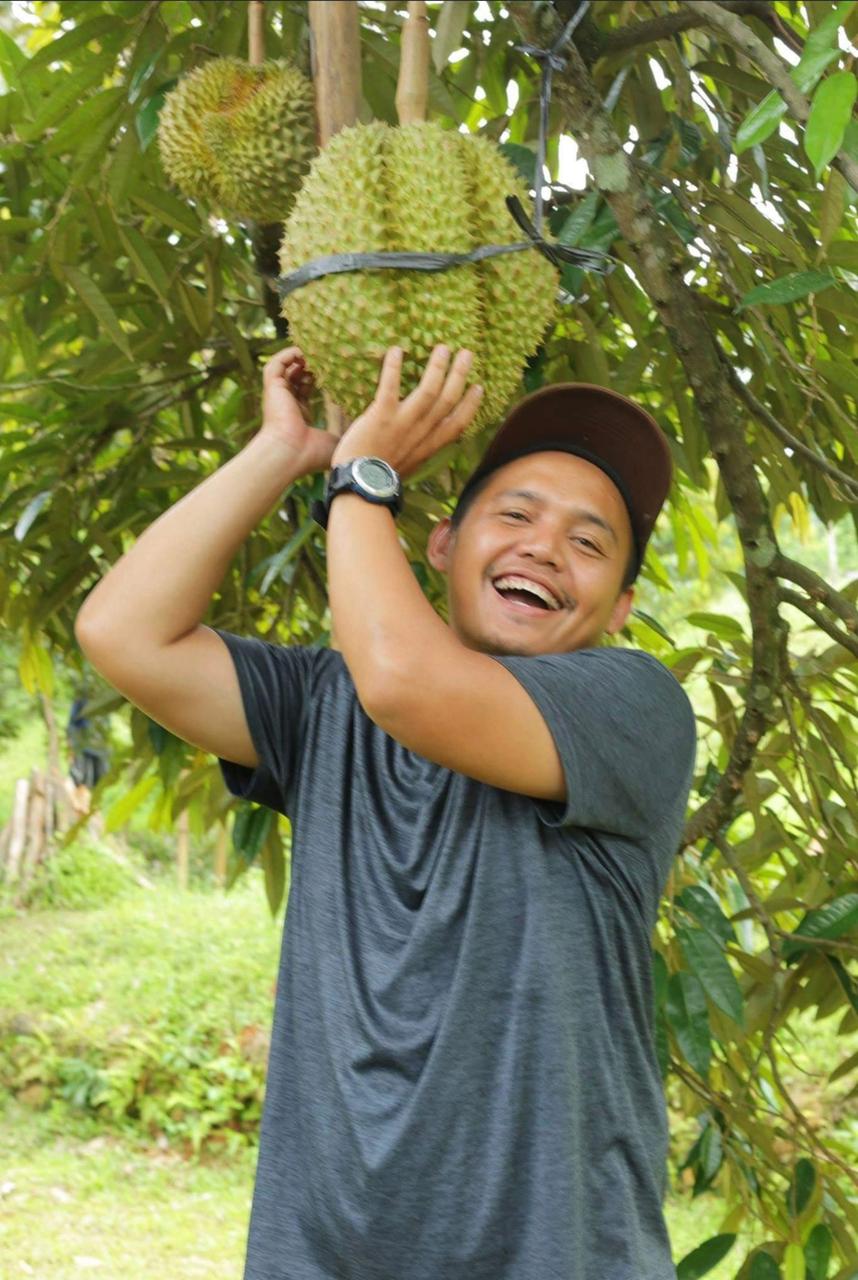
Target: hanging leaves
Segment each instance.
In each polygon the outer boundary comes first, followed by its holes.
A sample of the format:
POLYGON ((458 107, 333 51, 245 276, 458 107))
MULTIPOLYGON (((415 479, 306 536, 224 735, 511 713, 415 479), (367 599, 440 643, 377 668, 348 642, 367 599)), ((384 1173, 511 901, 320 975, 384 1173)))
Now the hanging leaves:
POLYGON ((814 165, 815 177, 819 178, 822 171, 840 149, 858 91, 858 81, 852 71, 844 71, 835 74, 823 81, 814 96, 804 135, 804 146, 807 154, 814 165))

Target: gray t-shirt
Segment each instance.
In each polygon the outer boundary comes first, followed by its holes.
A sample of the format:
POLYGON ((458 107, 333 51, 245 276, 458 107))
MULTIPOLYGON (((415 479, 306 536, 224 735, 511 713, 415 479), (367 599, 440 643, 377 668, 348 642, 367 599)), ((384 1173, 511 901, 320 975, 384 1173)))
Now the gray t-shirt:
MULTIPOLYGON (((229 791, 288 815, 292 829, 292 876, 281 955, 244 1280, 675 1280, 662 1204, 666 1189, 667 1113, 654 1042, 651 938, 659 903, 680 839, 694 762, 696 725, 687 695, 665 665, 641 651, 609 647, 535 656, 495 656, 532 695, 558 746, 567 783, 566 805, 492 787, 428 761, 398 743, 367 718, 341 653, 320 647, 284 647, 218 630, 232 655, 259 764, 255 770, 220 760, 229 791)), ((438 713, 455 721, 455 707, 439 706, 438 713)))

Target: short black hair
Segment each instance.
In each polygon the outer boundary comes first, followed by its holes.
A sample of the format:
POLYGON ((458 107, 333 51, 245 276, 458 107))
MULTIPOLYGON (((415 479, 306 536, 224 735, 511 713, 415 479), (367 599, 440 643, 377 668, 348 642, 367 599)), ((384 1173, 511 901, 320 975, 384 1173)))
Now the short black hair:
MULTIPOLYGON (((491 471, 482 476, 470 487, 466 486, 464 491, 451 515, 451 523, 454 533, 458 530, 467 511, 491 478, 495 471, 491 471)), ((634 583, 638 575, 636 567, 637 557, 636 548, 633 542, 629 555, 620 591, 624 591, 634 583)))

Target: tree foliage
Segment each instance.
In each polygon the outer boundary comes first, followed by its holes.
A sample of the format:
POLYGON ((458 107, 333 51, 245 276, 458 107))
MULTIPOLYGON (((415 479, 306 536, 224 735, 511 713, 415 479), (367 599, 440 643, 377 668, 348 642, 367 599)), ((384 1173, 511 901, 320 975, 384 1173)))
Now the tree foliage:
MULTIPOLYGON (((765 1243, 736 1265, 741 1278, 855 1276, 857 1228, 854 1125, 823 1135, 807 1120, 783 1079, 781 1045, 797 1009, 837 1016, 848 1049, 828 1080, 845 1081, 858 1065, 858 892, 855 742, 858 564, 853 541, 858 483, 856 332, 858 144, 852 64, 858 19, 855 3, 742 0, 731 3, 442 3, 432 1, 431 117, 496 139, 532 181, 539 125, 540 65, 528 48, 558 45, 546 154, 546 231, 563 244, 607 251, 616 269, 601 277, 567 265, 559 318, 525 373, 524 388, 570 378, 611 386, 641 399, 669 435, 678 477, 651 546, 624 641, 652 650, 685 684, 698 712, 700 747, 687 827, 654 941, 658 1052, 668 1091, 699 1129, 685 1159, 697 1195, 717 1186, 731 1204, 721 1232, 680 1264, 680 1280, 705 1275, 732 1246, 743 1222, 763 1223, 765 1243), (843 570, 806 562, 800 543, 820 523, 843 538, 843 570), (588 166, 583 188, 559 180, 570 137, 588 166)), ((258 426, 261 362, 283 342, 270 277, 270 230, 223 220, 169 190, 154 141, 160 104, 178 76, 213 55, 246 56, 247 5, 193 0, 53 0, 1 15, 0 369, 0 595, 5 626, 20 637, 24 686, 49 693, 54 664, 80 665, 72 624, 86 593, 160 513, 243 447, 258 426)), ((289 643, 328 642, 324 538, 308 514, 322 478, 298 481, 243 548, 205 620, 289 643)), ((198 834, 233 815, 233 876, 258 859, 273 908, 285 892, 288 827, 268 811, 232 803, 214 762, 130 708, 131 745, 118 759, 128 790, 106 816, 109 829, 152 800, 152 827, 166 829, 185 806, 198 834)), ((445 617, 444 579, 425 562, 426 537, 480 456, 485 437, 445 450, 414 479, 400 524, 406 554, 430 600, 445 617)), ((396 122, 395 95, 403 5, 360 3, 363 118, 396 122)), ((307 5, 288 0, 267 5, 266 56, 291 55, 310 72, 307 5)), ((105 689, 101 710, 119 709, 123 700, 105 689)))

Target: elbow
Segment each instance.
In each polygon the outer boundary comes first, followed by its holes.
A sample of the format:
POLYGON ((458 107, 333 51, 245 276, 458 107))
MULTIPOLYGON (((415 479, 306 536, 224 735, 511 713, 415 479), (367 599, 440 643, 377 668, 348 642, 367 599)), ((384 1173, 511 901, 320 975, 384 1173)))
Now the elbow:
POLYGON ((401 706, 403 692, 408 686, 408 676, 397 667, 390 664, 380 664, 355 687, 362 707, 368 717, 382 729, 386 729, 396 714, 397 708, 401 706))

